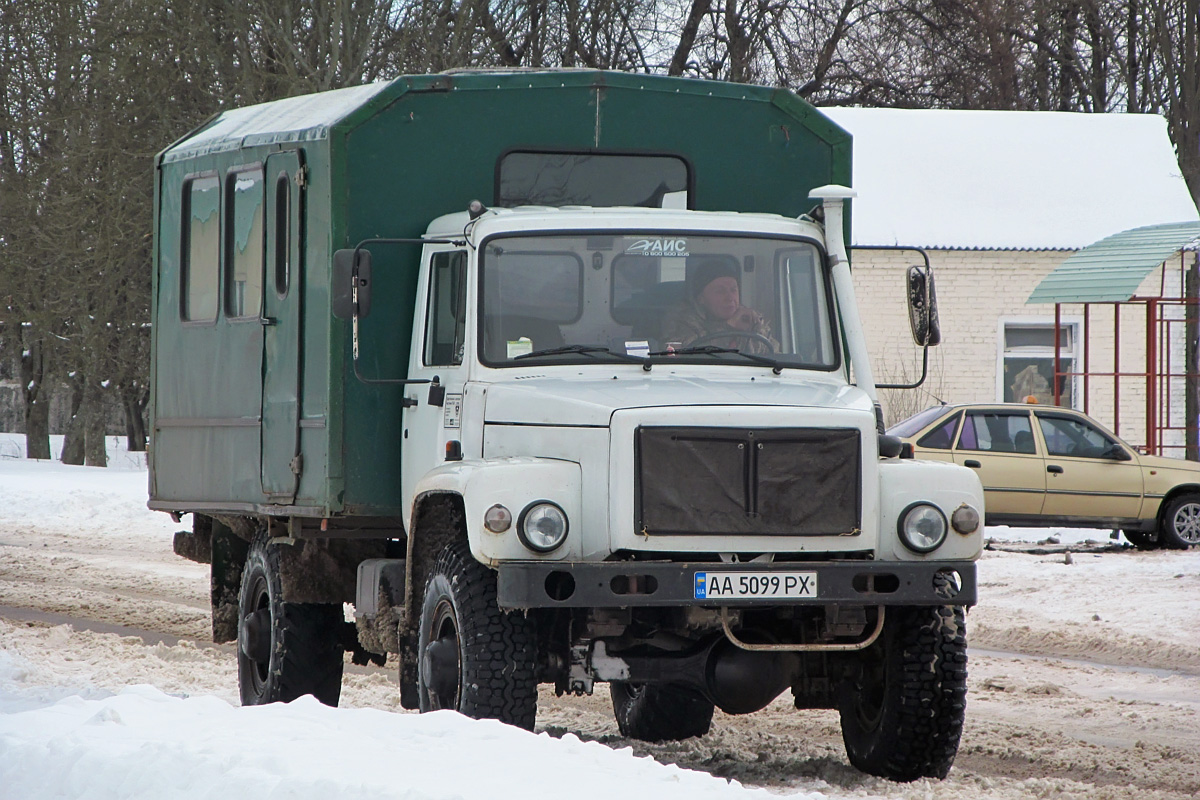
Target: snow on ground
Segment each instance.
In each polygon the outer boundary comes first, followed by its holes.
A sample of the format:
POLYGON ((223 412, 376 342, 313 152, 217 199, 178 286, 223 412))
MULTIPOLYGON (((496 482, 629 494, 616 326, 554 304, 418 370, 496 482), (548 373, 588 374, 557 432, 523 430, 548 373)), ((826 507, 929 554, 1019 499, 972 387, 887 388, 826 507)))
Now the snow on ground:
MULTIPOLYGON (((228 691, 234 661, 226 651, 181 643, 145 648, 140 639, 54 627, 48 635, 78 655, 78 639, 90 640, 96 647, 77 660, 34 661, 22 655, 23 631, 0 621, 0 799, 60 798, 278 798, 282 800, 508 798, 561 798, 568 786, 572 797, 737 798, 769 795, 730 781, 575 737, 528 733, 491 721, 474 721, 451 712, 418 715, 359 708, 328 708, 307 697, 286 705, 240 708, 228 691), (190 683, 189 661, 226 664, 225 680, 209 687, 213 694, 194 695, 171 685, 172 672, 188 673, 180 684, 190 683), (147 678, 167 691, 139 682, 147 678)), ((146 475, 140 455, 115 452, 111 470, 23 460, 23 438, 0 434, 0 546, 37 522, 100 533, 116 551, 142 542, 160 548, 179 525, 146 509, 146 475)), ((164 562, 162 568, 169 576, 177 565, 164 562)))
POLYGON ((951 779, 899 786, 860 775, 846 766, 834 713, 794 710, 786 697, 748 718, 718 714, 708 738, 655 746, 629 742, 616 735, 603 688, 592 698, 556 698, 543 691, 536 734, 449 714, 417 715, 399 710, 394 668, 347 668, 342 707, 334 710, 304 699, 288 705, 238 708, 233 647, 208 644, 207 568, 173 556, 169 535, 181 526, 145 508, 146 474, 141 455, 115 450, 108 470, 21 459, 23 438, 0 434, 0 800, 56 798, 397 798, 676 797, 923 798, 1174 798, 1195 796, 1200 782, 1200 667, 1200 552, 1131 552, 1109 539, 1106 531, 988 529, 993 545, 980 562, 980 604, 971 610, 971 686, 963 744, 951 779), (1052 537, 1071 549, 1039 544, 1052 537), (147 642, 145 632, 167 634, 147 642))

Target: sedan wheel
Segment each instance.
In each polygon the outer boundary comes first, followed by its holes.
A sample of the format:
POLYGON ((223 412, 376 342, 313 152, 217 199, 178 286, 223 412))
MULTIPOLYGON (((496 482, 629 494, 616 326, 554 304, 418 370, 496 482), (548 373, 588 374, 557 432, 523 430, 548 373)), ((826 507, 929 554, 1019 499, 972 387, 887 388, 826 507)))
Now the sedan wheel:
POLYGON ((1169 504, 1164 514, 1160 530, 1160 540, 1166 546, 1173 549, 1183 549, 1200 544, 1200 495, 1191 494, 1176 498, 1169 504))

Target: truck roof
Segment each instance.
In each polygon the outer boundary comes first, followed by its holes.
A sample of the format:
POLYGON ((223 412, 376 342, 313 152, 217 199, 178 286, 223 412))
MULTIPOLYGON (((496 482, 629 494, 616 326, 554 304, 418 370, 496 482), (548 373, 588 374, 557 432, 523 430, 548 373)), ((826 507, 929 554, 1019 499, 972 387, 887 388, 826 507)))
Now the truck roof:
MULTIPOLYGON (((586 228, 622 229, 626 228, 685 229, 689 230, 820 236, 820 226, 806 217, 794 218, 768 213, 682 210, 640 207, 540 206, 522 206, 515 208, 492 208, 476 223, 487 231, 494 226, 507 230, 528 230, 586 228)), ((425 235, 432 237, 460 236, 471 220, 467 210, 439 216, 430 223, 425 235)))
MULTIPOLYGON (((818 138, 832 146, 850 142, 849 135, 823 114, 787 90, 762 86, 588 69, 453 71, 429 75, 405 75, 389 81, 308 94, 221 112, 161 152, 160 159, 163 163, 256 145, 315 141, 328 138, 333 127, 345 125, 352 127, 375 115, 409 92, 453 93, 459 91, 500 90, 515 91, 586 87, 600 91, 617 87, 655 92, 755 101, 780 107, 818 138)), ((790 139, 790 131, 779 131, 779 138, 790 139)))

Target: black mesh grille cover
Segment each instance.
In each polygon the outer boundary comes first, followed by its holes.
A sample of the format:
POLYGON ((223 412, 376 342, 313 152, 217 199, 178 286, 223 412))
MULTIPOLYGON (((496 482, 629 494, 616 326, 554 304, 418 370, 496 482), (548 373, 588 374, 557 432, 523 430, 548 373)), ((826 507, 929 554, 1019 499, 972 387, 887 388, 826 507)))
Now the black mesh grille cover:
POLYGON ((751 429, 683 427, 639 427, 635 436, 637 530, 649 535, 710 534, 741 535, 847 535, 859 532, 861 500, 861 438, 858 429, 826 428, 751 429))

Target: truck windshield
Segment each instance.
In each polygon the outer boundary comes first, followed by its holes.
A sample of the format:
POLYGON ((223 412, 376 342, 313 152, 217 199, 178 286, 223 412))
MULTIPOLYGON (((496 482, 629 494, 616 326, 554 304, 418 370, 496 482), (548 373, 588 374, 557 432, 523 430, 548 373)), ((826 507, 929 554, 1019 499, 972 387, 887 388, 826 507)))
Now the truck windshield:
POLYGON ((491 238, 485 244, 480 265, 482 289, 480 351, 483 362, 495 366, 514 366, 531 363, 588 363, 598 361, 627 361, 642 357, 750 365, 772 363, 787 367, 833 370, 839 363, 828 281, 819 250, 809 240, 661 232, 628 233, 531 235, 491 238))

